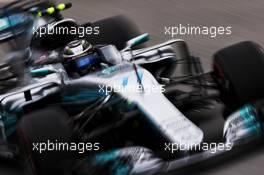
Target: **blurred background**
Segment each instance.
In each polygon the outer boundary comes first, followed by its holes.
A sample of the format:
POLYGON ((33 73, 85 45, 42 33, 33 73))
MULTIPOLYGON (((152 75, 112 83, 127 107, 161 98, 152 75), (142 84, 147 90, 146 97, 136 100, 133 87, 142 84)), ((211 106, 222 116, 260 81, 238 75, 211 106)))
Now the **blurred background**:
MULTIPOLYGON (((155 44, 172 38, 164 34, 165 31, 164 26, 178 26, 179 24, 197 26, 232 26, 232 35, 222 35, 212 39, 210 36, 198 35, 187 35, 178 37, 186 40, 189 46, 191 53, 196 56, 201 57, 206 70, 211 68, 212 55, 218 50, 222 48, 237 42, 247 40, 252 40, 264 46, 264 38, 263 34, 264 28, 264 0, 258 0, 196 0, 108 0, 74 0, 72 8, 62 13, 67 17, 75 19, 80 23, 83 23, 121 14, 127 16, 135 22, 143 33, 145 32, 151 34, 151 39, 148 45, 155 44)), ((228 161, 220 162, 195 172, 189 174, 209 175, 258 175, 263 174, 264 148, 260 148, 250 152, 246 151, 228 161)), ((4 166, 0 166, 0 170, 8 170, 15 171, 13 167, 4 166)), ((66 1, 57 1, 61 3, 66 1)), ((2 2, 8 0, 0 0, 2 2)), ((7 175, 11 175, 8 171, 7 175)))

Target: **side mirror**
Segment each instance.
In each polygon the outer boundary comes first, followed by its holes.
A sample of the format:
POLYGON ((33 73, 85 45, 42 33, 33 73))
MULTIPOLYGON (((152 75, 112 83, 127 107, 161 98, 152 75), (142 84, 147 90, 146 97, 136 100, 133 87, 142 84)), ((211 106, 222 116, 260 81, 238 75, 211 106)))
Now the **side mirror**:
POLYGON ((147 33, 140 35, 128 41, 127 40, 126 47, 122 50, 125 51, 126 51, 134 47, 144 43, 148 41, 149 39, 149 34, 147 33))

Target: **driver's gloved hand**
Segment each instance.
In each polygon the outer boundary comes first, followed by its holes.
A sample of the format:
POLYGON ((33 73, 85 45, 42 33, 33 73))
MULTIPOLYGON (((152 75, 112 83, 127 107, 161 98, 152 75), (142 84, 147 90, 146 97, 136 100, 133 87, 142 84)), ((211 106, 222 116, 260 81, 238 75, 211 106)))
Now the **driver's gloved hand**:
POLYGON ((158 171, 166 167, 166 163, 159 158, 155 156, 151 150, 141 147, 131 147, 127 148, 121 149, 99 153, 91 157, 84 159, 78 161, 75 165, 72 170, 72 174, 77 175, 135 175, 144 175, 153 174, 158 171))

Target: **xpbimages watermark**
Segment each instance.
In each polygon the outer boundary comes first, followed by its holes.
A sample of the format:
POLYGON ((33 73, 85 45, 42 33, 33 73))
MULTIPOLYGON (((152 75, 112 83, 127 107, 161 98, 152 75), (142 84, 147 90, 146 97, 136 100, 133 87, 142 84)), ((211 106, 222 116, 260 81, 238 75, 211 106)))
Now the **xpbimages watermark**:
POLYGON ((228 151, 232 149, 232 143, 204 143, 206 142, 196 145, 192 145, 177 143, 165 143, 164 148, 164 150, 173 154, 174 153, 180 151, 187 151, 185 150, 194 151, 210 151, 212 153, 216 153, 218 151, 228 151))
POLYGON ((231 35, 232 33, 232 27, 230 26, 193 26, 189 24, 183 25, 184 24, 180 24, 176 26, 166 26, 164 27, 165 31, 164 33, 165 35, 169 35, 171 37, 178 37, 181 35, 201 35, 208 36, 212 38, 214 38, 223 35, 231 35))
POLYGON ((46 151, 76 151, 81 154, 87 151, 99 151, 100 149, 100 144, 98 143, 82 143, 84 142, 74 143, 75 142, 67 143, 59 142, 56 140, 57 141, 53 141, 47 140, 47 142, 35 143, 32 144, 32 150, 37 152, 41 154, 42 153, 46 151))
POLYGON ((90 26, 85 27, 81 26, 77 27, 70 27, 58 26, 54 27, 54 25, 50 24, 46 25, 48 26, 44 26, 37 28, 33 28, 33 34, 35 35, 39 35, 37 36, 42 37, 46 35, 76 35, 80 37, 83 37, 87 35, 99 35, 100 33, 100 28, 97 26, 94 27, 90 26))
POLYGON ((165 88, 163 87, 166 85, 145 85, 143 86, 139 84, 138 85, 130 86, 117 85, 115 86, 99 85, 99 93, 105 95, 107 95, 113 92, 116 93, 140 93, 144 92, 145 95, 149 95, 153 93, 161 93, 165 92, 165 88))

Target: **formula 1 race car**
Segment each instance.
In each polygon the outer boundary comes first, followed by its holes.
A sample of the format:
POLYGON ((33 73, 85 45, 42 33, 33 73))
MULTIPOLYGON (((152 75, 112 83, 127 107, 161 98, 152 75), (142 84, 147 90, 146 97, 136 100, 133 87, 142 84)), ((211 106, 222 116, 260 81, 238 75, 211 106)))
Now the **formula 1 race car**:
MULTIPOLYGON (((1 139, 0 156, 4 159, 18 160, 25 167, 27 174, 60 174, 64 175, 107 174, 111 175, 128 174, 166 174, 179 173, 187 167, 216 158, 234 153, 249 146, 260 145, 263 135, 263 94, 264 83, 262 82, 264 59, 263 49, 258 44, 248 41, 235 44, 216 52, 213 58, 212 72, 204 72, 199 58, 191 55, 188 50, 187 44, 182 40, 172 40, 150 47, 135 49, 149 39, 148 34, 143 34, 122 43, 122 48, 108 42, 94 43, 87 38, 71 38, 72 41, 61 42, 57 45, 48 45, 54 37, 46 36, 42 39, 35 36, 42 45, 34 44, 30 47, 31 57, 27 64, 25 74, 27 79, 14 89, 0 95, 1 133, 1 139)), ((63 21, 63 26, 70 21, 63 21)))

